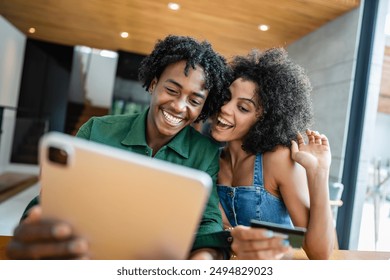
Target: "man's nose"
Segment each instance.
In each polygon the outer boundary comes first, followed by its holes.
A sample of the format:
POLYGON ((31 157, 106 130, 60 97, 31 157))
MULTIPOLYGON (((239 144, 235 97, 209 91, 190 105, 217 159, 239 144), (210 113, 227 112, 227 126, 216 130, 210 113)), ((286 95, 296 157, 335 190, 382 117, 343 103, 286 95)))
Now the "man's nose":
POLYGON ((173 102, 173 107, 176 112, 182 112, 186 110, 187 104, 185 99, 183 98, 179 98, 173 102))

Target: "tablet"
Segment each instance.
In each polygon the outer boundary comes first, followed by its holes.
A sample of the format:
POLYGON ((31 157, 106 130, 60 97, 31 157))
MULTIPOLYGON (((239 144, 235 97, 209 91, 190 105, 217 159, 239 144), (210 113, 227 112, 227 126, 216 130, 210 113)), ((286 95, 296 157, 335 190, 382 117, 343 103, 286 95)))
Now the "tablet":
POLYGON ((290 242, 291 247, 296 248, 301 248, 303 244, 303 240, 306 232, 306 228, 299 227, 295 227, 293 228, 274 223, 267 222, 255 220, 256 219, 252 219, 251 222, 251 227, 262 228, 263 228, 288 236, 289 244, 290 242))
POLYGON ((62 219, 71 223, 77 234, 86 237, 90 245, 92 259, 185 259, 189 253, 212 187, 212 180, 208 173, 156 159, 56 132, 50 132, 41 138, 39 150, 41 173, 41 204, 44 217, 62 219))

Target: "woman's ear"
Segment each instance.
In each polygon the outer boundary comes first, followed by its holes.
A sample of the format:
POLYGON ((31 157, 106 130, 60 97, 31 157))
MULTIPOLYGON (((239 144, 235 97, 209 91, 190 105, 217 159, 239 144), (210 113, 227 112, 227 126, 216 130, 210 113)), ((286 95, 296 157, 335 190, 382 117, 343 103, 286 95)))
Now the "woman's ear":
POLYGON ((263 108, 258 108, 256 112, 256 118, 258 119, 262 118, 264 112, 263 108))

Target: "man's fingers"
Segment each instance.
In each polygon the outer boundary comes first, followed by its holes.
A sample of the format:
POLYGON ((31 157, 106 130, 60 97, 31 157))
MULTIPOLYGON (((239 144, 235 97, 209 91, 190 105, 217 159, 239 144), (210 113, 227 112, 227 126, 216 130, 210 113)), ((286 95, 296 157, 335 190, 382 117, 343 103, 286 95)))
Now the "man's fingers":
POLYGON ((82 259, 87 258, 88 249, 88 245, 85 239, 76 239, 67 241, 52 243, 36 243, 32 244, 28 243, 24 243, 13 240, 9 243, 6 249, 8 257, 12 259, 67 259, 71 258, 82 259))
POLYGON ((27 218, 22 222, 27 223, 32 223, 36 222, 40 220, 42 215, 42 208, 38 205, 33 207, 29 210, 27 218))
POLYGON ((72 236, 72 231, 71 227, 67 224, 62 222, 56 222, 45 220, 34 223, 29 222, 25 223, 21 223, 14 231, 14 238, 19 241, 24 242, 42 241, 57 240, 66 240, 72 236))

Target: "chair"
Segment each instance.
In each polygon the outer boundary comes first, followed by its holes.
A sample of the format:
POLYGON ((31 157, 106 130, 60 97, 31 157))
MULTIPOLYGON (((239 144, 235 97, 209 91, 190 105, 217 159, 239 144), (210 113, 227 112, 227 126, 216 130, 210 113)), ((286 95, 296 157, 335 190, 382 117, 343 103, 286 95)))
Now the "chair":
POLYGON ((335 229, 335 245, 334 249, 339 249, 338 243, 338 239, 336 229, 337 216, 338 208, 342 206, 343 205, 343 201, 341 199, 344 188, 343 184, 339 182, 334 182, 329 184, 329 196, 331 209, 333 218, 333 222, 335 229))
POLYGON ((337 216, 338 208, 342 206, 343 205, 343 201, 341 199, 344 188, 344 186, 342 183, 338 182, 334 182, 329 185, 329 196, 330 202, 333 218, 334 226, 336 226, 337 216))

